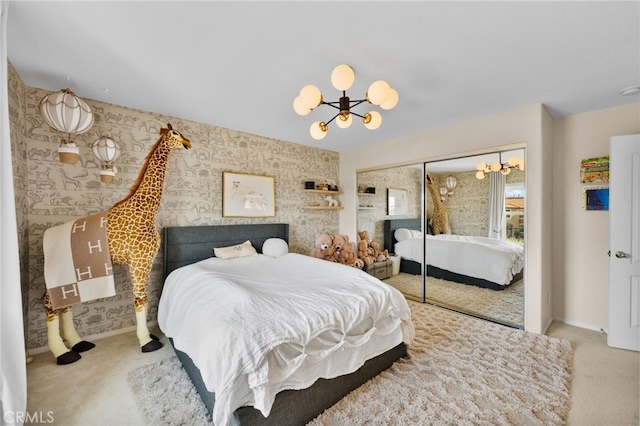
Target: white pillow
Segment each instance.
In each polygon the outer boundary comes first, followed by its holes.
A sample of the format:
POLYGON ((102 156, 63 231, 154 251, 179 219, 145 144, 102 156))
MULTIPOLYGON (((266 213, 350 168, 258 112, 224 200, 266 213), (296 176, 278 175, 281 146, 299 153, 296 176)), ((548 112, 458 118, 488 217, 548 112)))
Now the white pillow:
POLYGON ((422 236, 422 231, 418 230, 409 230, 411 234, 411 238, 421 238, 422 236))
POLYGON ((230 259, 242 257, 251 256, 257 254, 257 252, 248 239, 244 243, 232 246, 218 248, 214 248, 214 253, 216 257, 223 259, 230 259))
POLYGON ((395 230, 394 235, 396 240, 400 242, 411 238, 412 237, 411 232, 409 229, 404 228, 400 228, 395 230))
POLYGON ((264 243, 262 249, 262 254, 272 257, 278 257, 288 253, 288 245, 286 241, 282 239, 278 238, 268 238, 264 243))

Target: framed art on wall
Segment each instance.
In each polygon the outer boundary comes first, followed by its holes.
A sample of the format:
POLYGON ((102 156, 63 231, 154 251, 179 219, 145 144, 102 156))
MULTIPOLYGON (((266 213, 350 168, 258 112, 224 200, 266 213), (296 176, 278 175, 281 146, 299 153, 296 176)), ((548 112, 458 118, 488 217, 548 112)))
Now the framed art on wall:
POLYGON ((397 189, 387 188, 387 215, 403 215, 407 214, 408 209, 407 198, 407 191, 402 189, 397 189))
POLYGON ((275 217, 275 177, 228 172, 223 172, 223 194, 222 217, 275 217))

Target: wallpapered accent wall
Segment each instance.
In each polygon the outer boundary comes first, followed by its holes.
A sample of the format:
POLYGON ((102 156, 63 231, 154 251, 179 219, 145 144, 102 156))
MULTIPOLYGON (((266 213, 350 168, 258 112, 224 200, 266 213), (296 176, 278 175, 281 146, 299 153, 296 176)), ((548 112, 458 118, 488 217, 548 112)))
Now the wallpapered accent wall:
MULTIPOLYGON (((411 166, 405 166, 364 172, 359 172, 357 179, 358 187, 375 187, 377 192, 373 195, 358 195, 358 206, 364 206, 358 209, 357 226, 358 231, 368 230, 371 238, 382 247, 384 246, 384 235, 383 224, 385 219, 400 219, 417 218, 421 217, 422 187, 421 182, 423 174, 422 169, 411 166), (387 188, 407 190, 407 215, 387 215, 387 188)), ((391 253, 393 248, 387 248, 391 253)))
MULTIPOLYGON (((19 225, 23 241, 21 256, 28 276, 26 288, 28 313, 28 350, 46 346, 46 323, 42 302, 44 291, 42 237, 46 229, 57 224, 105 210, 128 194, 150 149, 159 136, 159 129, 169 123, 191 140, 193 147, 190 151, 174 151, 171 155, 167 171, 162 205, 157 218, 157 226, 251 223, 290 223, 290 252, 306 253, 313 245, 316 232, 338 232, 338 211, 305 211, 304 181, 328 179, 338 182, 339 153, 267 138, 214 126, 85 99, 95 112, 95 122, 91 130, 77 138, 81 159, 76 165, 59 163, 57 156, 58 137, 43 120, 38 111, 38 102, 50 92, 24 85, 14 71, 10 82, 11 92, 10 106, 16 180, 18 207, 25 210, 19 225), (222 171, 275 176, 276 188, 276 216, 272 218, 222 218, 222 171), (123 152, 117 163, 118 171, 114 183, 106 184, 99 181, 99 161, 91 154, 90 146, 98 137, 107 134, 121 145, 123 152)), ((77 305, 74 309, 76 325, 81 335, 96 335, 135 325, 131 284, 124 266, 114 267, 117 293, 115 297, 77 305)), ((154 263, 148 288, 150 304, 149 321, 155 321, 161 288, 161 258, 159 254, 154 263)))

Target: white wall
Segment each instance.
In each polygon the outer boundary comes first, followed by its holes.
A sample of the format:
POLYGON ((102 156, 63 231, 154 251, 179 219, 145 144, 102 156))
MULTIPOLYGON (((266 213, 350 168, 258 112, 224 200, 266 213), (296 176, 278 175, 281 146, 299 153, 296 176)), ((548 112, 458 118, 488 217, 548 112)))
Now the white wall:
POLYGON ((609 211, 585 211, 582 206, 582 190, 585 185, 580 183, 579 170, 581 159, 609 155, 609 139, 613 136, 640 133, 640 103, 625 106, 600 110, 558 119, 554 124, 553 165, 554 169, 553 204, 553 312, 555 317, 565 322, 585 328, 596 329, 608 329, 608 289, 609 259, 607 255, 609 239, 609 211))
POLYGON ((356 171, 387 165, 407 164, 453 157, 463 153, 471 154, 494 151, 498 148, 508 148, 516 146, 526 146, 526 182, 527 186, 526 209, 527 257, 525 289, 526 295, 525 318, 525 329, 537 333, 543 332, 551 322, 551 224, 552 120, 544 106, 539 104, 421 133, 407 137, 340 153, 340 182, 345 193, 342 198, 344 209, 340 215, 340 232, 354 238, 357 233, 357 223, 356 171))

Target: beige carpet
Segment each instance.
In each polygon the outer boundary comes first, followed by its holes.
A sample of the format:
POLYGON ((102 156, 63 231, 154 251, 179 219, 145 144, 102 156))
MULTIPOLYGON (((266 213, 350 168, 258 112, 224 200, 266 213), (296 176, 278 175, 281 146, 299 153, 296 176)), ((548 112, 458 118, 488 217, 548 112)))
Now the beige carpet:
MULTIPOLYGON (((486 318, 508 325, 523 328, 524 324, 524 280, 512 284, 504 290, 498 291, 448 281, 427 276, 427 301, 459 311, 486 318)), ((422 277, 405 273, 401 273, 384 280, 384 282, 398 289, 407 296, 416 300, 422 300, 422 277)))
MULTIPOLYGON (((552 425, 566 423, 569 407, 573 351, 568 341, 530 333, 469 317, 426 304, 409 301, 416 330, 416 340, 409 350, 409 358, 398 361, 390 368, 351 393, 312 422, 314 426, 328 425, 449 424, 467 424, 471 425, 500 424, 552 425)), ((204 407, 176 358, 172 358, 132 370, 127 378, 147 424, 210 424, 204 407)))

